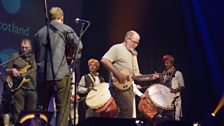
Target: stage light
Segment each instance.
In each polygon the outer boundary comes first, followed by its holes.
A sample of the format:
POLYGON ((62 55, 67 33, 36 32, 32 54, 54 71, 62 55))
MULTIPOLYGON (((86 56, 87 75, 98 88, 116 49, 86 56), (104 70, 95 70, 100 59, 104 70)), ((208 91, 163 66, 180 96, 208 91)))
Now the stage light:
POLYGON ((194 126, 200 126, 202 125, 198 122, 194 122, 193 125, 194 126))
POLYGON ((215 109, 212 113, 213 114, 211 114, 214 118, 215 116, 218 112, 224 105, 224 95, 223 95, 220 101, 215 109))
POLYGON ((50 112, 44 112, 34 111, 32 112, 22 112, 19 117, 18 124, 18 126, 48 126, 50 122, 51 116, 54 114, 50 112))

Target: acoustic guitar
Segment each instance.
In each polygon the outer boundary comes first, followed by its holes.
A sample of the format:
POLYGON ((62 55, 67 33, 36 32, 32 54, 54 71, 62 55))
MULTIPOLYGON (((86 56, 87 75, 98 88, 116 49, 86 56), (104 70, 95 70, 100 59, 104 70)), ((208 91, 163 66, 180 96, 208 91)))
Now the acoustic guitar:
POLYGON ((126 76, 125 81, 125 83, 120 83, 113 75, 112 79, 112 83, 114 87, 122 91, 124 91, 128 89, 132 86, 132 83, 133 81, 141 78, 152 77, 153 74, 148 74, 136 76, 134 76, 129 72, 126 70, 122 69, 120 72, 126 76))
POLYGON ((19 73, 22 75, 19 77, 11 76, 7 76, 6 79, 6 87, 9 91, 13 92, 19 89, 20 89, 21 86, 26 83, 30 81, 30 80, 29 78, 25 78, 35 70, 31 68, 31 65, 28 65, 26 66, 20 70, 19 69, 19 73))

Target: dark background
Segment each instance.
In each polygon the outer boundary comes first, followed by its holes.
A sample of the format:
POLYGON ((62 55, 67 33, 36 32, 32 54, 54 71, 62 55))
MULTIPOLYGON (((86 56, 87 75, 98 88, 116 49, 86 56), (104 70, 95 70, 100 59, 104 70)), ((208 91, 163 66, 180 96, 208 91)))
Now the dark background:
MULTIPOLYGON (((216 117, 211 117, 211 114, 219 103, 223 95, 224 87, 223 73, 224 55, 223 47, 224 37, 224 2, 221 0, 142 0, 100 0, 96 1, 90 0, 47 0, 48 7, 55 6, 59 6, 64 10, 65 16, 65 23, 71 26, 79 34, 80 28, 80 24, 76 24, 74 20, 77 17, 88 20, 92 23, 81 39, 85 48, 82 51, 81 70, 81 74, 86 74, 88 71, 87 62, 89 58, 95 58, 100 60, 103 55, 113 44, 122 42, 125 34, 128 30, 136 30, 141 36, 140 44, 137 50, 140 69, 143 74, 153 73, 155 71, 162 72, 163 68, 162 57, 165 54, 172 54, 175 58, 175 67, 182 72, 184 77, 186 87, 182 94, 183 98, 183 105, 184 119, 190 121, 199 121, 209 125, 211 123, 220 124, 223 120, 223 108, 218 112, 216 117)), ((30 26, 30 33, 28 37, 32 39, 34 33, 45 24, 43 3, 38 0, 28 1, 30 0, 21 0, 21 10, 16 14, 10 14, 5 11, 0 3, 0 22, 14 22, 22 26, 30 26)), ((2 58, 11 53, 4 51, 7 49, 17 49, 20 41, 24 36, 18 35, 0 30, 1 45, 0 48, 1 59, 4 61, 8 58, 2 58)), ((99 71, 107 78, 107 72, 102 66, 99 71)), ((138 83, 144 85, 146 83, 138 83)))

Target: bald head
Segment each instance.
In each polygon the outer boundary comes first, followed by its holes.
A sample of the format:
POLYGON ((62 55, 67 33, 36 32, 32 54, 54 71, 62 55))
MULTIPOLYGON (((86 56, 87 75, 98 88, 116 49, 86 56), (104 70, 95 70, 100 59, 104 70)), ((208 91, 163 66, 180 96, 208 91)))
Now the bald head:
POLYGON ((124 42, 123 42, 126 48, 131 51, 135 49, 139 44, 140 39, 140 35, 136 32, 132 30, 131 30, 127 32, 125 36, 124 42))
POLYGON ((139 39, 140 41, 140 36, 136 31, 132 30, 131 30, 127 32, 125 36, 125 39, 129 39, 133 37, 134 35, 134 37, 139 39))

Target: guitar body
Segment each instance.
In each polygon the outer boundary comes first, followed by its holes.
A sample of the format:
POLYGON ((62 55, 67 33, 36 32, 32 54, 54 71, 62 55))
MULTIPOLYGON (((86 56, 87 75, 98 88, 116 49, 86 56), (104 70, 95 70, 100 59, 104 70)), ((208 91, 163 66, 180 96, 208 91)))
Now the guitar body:
MULTIPOLYGON (((149 78, 153 76, 153 74, 149 74, 134 76, 129 72, 126 70, 122 69, 120 72, 126 76, 125 83, 121 83, 114 77, 112 77, 112 82, 113 86, 122 91, 124 91, 128 89, 132 86, 132 82, 135 80, 137 80, 143 78, 149 78)), ((159 75, 160 75, 160 73, 156 73, 159 75)))
POLYGON ((132 80, 133 82, 132 75, 132 74, 126 70, 121 70, 120 72, 126 76, 126 78, 125 83, 121 83, 114 77, 112 77, 112 83, 114 87, 122 91, 124 91, 128 89, 132 86, 132 80))
POLYGON ((66 47, 66 53, 65 51, 66 57, 66 58, 68 65, 71 65, 73 61, 74 49, 72 48, 66 47))
POLYGON ((17 90, 24 84, 30 81, 30 79, 28 79, 22 75, 24 74, 28 71, 28 69, 32 68, 30 67, 32 66, 28 65, 26 66, 20 70, 19 71, 19 72, 22 76, 21 77, 7 76, 6 79, 7 84, 6 85, 7 89, 11 91, 12 92, 16 91, 17 90))

